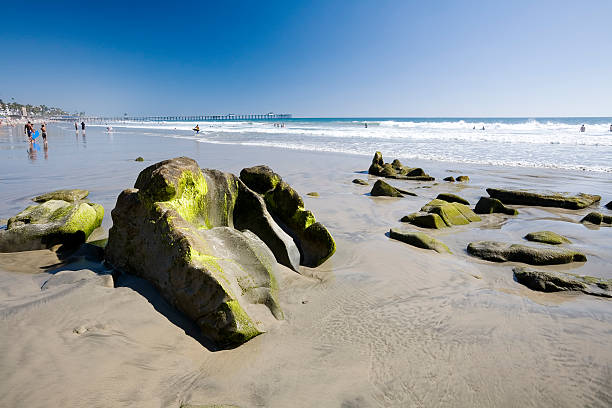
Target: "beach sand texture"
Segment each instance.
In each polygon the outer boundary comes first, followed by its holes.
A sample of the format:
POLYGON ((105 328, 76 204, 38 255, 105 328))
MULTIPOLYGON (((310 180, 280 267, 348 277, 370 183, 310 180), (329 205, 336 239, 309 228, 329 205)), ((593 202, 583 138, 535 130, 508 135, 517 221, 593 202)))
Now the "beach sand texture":
POLYGON ((158 161, 184 155, 196 159, 200 166, 237 173, 244 167, 267 163, 301 194, 307 206, 335 237, 338 252, 317 269, 304 268, 301 275, 279 266, 280 301, 286 318, 268 327, 268 332, 232 350, 220 350, 197 334, 197 328, 163 300, 146 281, 126 274, 117 278, 113 288, 100 275, 111 273, 102 264, 85 258, 66 260, 47 250, 0 255, 0 406, 179 407, 183 404, 230 404, 242 407, 395 407, 463 406, 480 407, 603 407, 612 406, 612 310, 610 300, 576 293, 539 293, 525 287, 513 280, 512 263, 491 263, 467 255, 468 242, 490 240, 544 246, 521 238, 530 232, 552 230, 572 240, 571 248, 585 252, 588 262, 537 268, 612 279, 612 227, 587 227, 578 221, 593 209, 573 210, 518 206, 519 216, 486 215, 481 222, 431 232, 398 222, 401 217, 416 211, 440 193, 456 193, 474 205, 487 187, 516 188, 601 194, 601 213, 612 214, 602 205, 612 199, 610 174, 544 169, 529 169, 420 161, 405 163, 423 168, 441 183, 388 180, 390 184, 418 194, 402 198, 372 197, 367 194, 376 178, 365 174, 372 157, 245 146, 199 143, 195 141, 159 137, 136 129, 119 130, 110 135, 89 127, 85 137, 70 130, 51 126, 48 157, 28 158, 27 145, 8 129, 0 127, 0 169, 3 199, 0 203, 0 218, 5 220, 30 204, 29 198, 61 187, 90 189, 90 199, 104 206, 107 213, 102 226, 90 239, 104 238, 111 224, 110 212, 120 191, 133 185, 140 170, 158 161), (424 231, 447 244, 453 254, 442 254, 413 247, 386 237, 390 227, 424 231), (469 175, 470 183, 447 183, 440 181, 448 175, 469 175), (370 186, 354 185, 353 178, 370 179, 370 186), (315 190, 319 197, 305 195, 315 190))

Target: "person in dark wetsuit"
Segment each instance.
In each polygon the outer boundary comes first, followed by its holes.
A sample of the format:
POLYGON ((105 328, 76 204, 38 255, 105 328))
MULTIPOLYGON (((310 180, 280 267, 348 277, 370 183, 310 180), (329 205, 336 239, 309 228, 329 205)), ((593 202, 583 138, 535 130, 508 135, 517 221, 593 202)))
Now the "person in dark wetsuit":
POLYGON ((82 120, 81 125, 82 130, 85 130, 85 122, 83 121, 82 120))
POLYGON ((47 141, 47 132, 46 125, 44 122, 41 126, 41 132, 43 140, 43 141, 46 145, 47 141))

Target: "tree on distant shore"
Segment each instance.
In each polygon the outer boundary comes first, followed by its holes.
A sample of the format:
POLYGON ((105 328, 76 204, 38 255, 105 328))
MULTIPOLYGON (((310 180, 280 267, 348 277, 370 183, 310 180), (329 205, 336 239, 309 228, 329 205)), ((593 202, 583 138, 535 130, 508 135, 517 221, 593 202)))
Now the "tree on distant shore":
POLYGON ((60 108, 54 107, 49 107, 45 105, 38 105, 36 106, 29 104, 24 105, 16 102, 14 102, 14 98, 12 98, 13 102, 6 103, 0 98, 0 110, 4 112, 6 111, 10 114, 14 114, 21 115, 22 109, 24 106, 26 109, 28 114, 35 116, 54 116, 67 115, 68 113, 64 110, 60 108))

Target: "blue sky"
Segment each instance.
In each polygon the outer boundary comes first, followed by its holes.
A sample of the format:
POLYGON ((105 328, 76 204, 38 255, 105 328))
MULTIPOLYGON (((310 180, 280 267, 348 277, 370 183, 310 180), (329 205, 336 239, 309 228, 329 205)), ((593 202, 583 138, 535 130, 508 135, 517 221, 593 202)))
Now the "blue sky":
POLYGON ((169 114, 286 112, 301 116, 612 116, 612 1, 337 1, 300 2, 280 1, 150 2, 18 2, 3 3, 0 30, 0 98, 25 103, 44 104, 102 114, 169 114))

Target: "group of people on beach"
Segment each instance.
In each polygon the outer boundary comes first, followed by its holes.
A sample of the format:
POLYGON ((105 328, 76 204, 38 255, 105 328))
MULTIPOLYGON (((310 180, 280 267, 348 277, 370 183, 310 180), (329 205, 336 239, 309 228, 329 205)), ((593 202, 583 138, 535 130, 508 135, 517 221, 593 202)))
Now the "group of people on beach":
MULTIPOLYGON (((81 125, 81 128, 84 132, 86 126, 84 121, 82 121, 80 125, 81 125)), ((75 131, 79 132, 78 131, 79 125, 76 121, 74 124, 75 127, 75 131)))
MULTIPOLYGON (((28 120, 24 127, 24 134, 27 134, 29 142, 32 143, 37 136, 35 136, 36 131, 35 131, 33 123, 29 121, 28 120)), ((40 131, 42 137, 45 144, 47 143, 47 134, 46 123, 43 122, 41 126, 40 131)))

